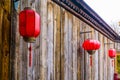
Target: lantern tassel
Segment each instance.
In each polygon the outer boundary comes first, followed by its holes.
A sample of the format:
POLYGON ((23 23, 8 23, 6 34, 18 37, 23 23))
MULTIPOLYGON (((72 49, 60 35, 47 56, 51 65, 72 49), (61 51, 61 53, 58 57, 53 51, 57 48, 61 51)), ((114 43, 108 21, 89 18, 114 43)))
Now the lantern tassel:
POLYGON ((32 63, 32 47, 30 42, 29 53, 29 67, 31 67, 32 63))
POLYGON ((92 56, 90 56, 90 66, 92 66, 92 56))

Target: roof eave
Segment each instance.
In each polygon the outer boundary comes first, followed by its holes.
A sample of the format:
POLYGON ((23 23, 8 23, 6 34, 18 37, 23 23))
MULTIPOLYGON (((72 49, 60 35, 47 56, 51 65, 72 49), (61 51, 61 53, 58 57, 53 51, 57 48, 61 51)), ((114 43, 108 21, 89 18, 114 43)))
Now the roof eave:
POLYGON ((51 0, 53 1, 59 5, 64 8, 71 13, 86 23, 99 32, 111 40, 115 42, 118 42, 119 44, 120 40, 120 36, 106 23, 94 10, 87 5, 84 1, 80 0, 51 0))

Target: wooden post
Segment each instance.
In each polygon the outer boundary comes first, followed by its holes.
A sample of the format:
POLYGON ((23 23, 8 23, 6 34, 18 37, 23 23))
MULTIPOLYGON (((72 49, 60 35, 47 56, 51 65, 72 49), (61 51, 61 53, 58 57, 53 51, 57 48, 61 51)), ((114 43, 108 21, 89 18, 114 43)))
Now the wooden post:
POLYGON ((9 64, 10 60, 9 62, 10 58, 10 19, 11 5, 11 1, 9 0, 3 0, 1 1, 0 2, 0 80, 8 80, 9 78, 9 68, 10 62, 9 64))
POLYGON ((10 36, 11 34, 10 39, 10 78, 9 76, 10 80, 16 80, 18 76, 17 75, 17 68, 16 64, 17 66, 17 61, 18 49, 19 45, 15 45, 19 43, 19 39, 18 28, 18 21, 17 23, 18 20, 17 15, 17 11, 15 10, 14 3, 12 0, 11 3, 12 1, 11 5, 11 9, 12 7, 11 12, 11 16, 10 14, 11 18, 11 25, 10 36))

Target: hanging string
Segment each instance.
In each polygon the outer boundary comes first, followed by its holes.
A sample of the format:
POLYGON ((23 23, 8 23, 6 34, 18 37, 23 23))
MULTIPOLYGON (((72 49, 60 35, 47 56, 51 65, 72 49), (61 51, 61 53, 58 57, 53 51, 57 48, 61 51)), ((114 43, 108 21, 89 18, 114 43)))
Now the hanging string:
POLYGON ((29 53, 29 67, 33 66, 32 65, 32 47, 30 42, 29 53))

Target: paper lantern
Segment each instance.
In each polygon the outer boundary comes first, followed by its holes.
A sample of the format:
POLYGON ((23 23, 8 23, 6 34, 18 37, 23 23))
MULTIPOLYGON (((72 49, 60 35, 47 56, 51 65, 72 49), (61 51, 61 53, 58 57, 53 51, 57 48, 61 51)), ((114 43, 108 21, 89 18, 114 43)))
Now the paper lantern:
POLYGON ((116 55, 116 50, 114 49, 109 49, 108 54, 109 52, 109 56, 110 58, 114 58, 116 55))
POLYGON ((40 31, 40 18, 39 14, 32 9, 28 7, 27 7, 22 11, 20 12, 19 17, 19 31, 21 36, 23 36, 23 39, 27 42, 34 42, 36 37, 39 35, 40 31))
POLYGON ((100 47, 100 42, 96 40, 88 39, 84 41, 82 45, 82 47, 86 50, 88 50, 86 51, 90 54, 94 54, 96 50, 98 50, 100 47))

